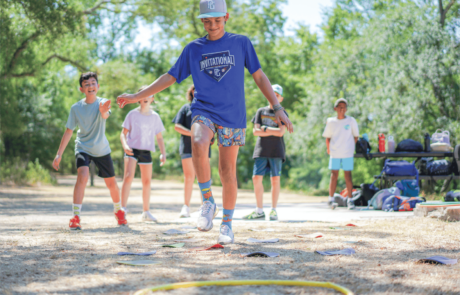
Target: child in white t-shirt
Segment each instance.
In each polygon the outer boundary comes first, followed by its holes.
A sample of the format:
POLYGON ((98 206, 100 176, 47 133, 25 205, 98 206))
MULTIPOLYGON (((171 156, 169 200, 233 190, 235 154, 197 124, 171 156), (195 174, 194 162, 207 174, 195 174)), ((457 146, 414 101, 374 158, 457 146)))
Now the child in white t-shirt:
MULTIPOLYGON (((165 129, 161 119, 159 115, 151 109, 151 104, 154 99, 153 95, 140 101, 140 107, 133 110, 128 113, 122 125, 123 129, 120 136, 121 141, 125 154, 124 162, 125 166, 122 190, 122 205, 125 211, 127 211, 126 206, 135 172, 136 168, 136 163, 139 165, 141 173, 143 205, 143 213, 141 217, 141 221, 158 221, 149 211, 152 171, 152 162, 151 152, 155 152, 155 136, 161 153, 160 157, 161 167, 165 163, 166 159, 165 147, 162 133, 165 129)), ((138 90, 141 91, 148 86, 143 86, 138 90)))
POLYGON ((337 205, 334 201, 333 196, 336 190, 338 175, 340 169, 343 169, 348 193, 348 202, 347 200, 348 209, 353 210, 355 206, 351 199, 352 197, 353 184, 352 179, 352 172, 354 164, 354 157, 355 145, 359 136, 359 130, 356 120, 352 117, 344 115, 346 114, 348 103, 344 98, 339 98, 334 105, 334 109, 337 113, 337 117, 332 117, 327 119, 327 123, 324 132, 322 136, 326 138, 327 151, 330 156, 329 167, 331 171, 331 179, 329 189, 329 199, 328 204, 333 210, 337 205))

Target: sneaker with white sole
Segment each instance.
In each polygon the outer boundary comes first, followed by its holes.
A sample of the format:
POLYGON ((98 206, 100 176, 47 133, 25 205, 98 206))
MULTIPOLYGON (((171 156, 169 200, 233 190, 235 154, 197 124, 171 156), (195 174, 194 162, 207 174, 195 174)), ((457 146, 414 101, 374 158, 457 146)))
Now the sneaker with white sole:
POLYGON ((142 213, 141 217, 141 221, 145 222, 150 221, 157 222, 157 219, 148 211, 146 211, 142 213))
POLYGON ((125 211, 125 213, 128 213, 129 211, 126 207, 122 207, 123 211, 125 211))
POLYGON ((243 219, 250 220, 261 219, 265 219, 265 214, 264 212, 260 213, 256 212, 258 211, 253 211, 253 212, 243 217, 243 219))
POLYGON ((197 226, 198 230, 203 231, 208 231, 212 229, 213 227, 213 220, 216 216, 217 215, 219 210, 216 204, 213 204, 209 201, 205 201, 201 207, 200 210, 200 215, 198 218, 197 222, 197 226))
POLYGON ((179 218, 189 218, 190 216, 190 207, 186 205, 183 205, 182 209, 181 210, 179 218))
POLYGON ((347 203, 348 210, 352 210, 356 209, 356 207, 353 200, 350 198, 348 198, 347 203))
POLYGON ((276 212, 276 210, 272 209, 270 213, 270 220, 275 221, 273 220, 278 220, 277 210, 276 212))
POLYGON ((222 224, 220 228, 220 232, 217 243, 221 245, 229 244, 234 243, 234 235, 232 229, 227 225, 222 224))
POLYGON ((330 208, 331 209, 333 210, 339 205, 333 201, 328 201, 327 203, 330 208))

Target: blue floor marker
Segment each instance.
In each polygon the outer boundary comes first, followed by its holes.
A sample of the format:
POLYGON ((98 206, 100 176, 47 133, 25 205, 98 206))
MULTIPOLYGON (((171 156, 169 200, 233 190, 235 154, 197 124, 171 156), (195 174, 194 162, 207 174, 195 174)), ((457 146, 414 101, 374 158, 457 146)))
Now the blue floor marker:
POLYGON ((327 256, 334 255, 351 255, 356 253, 354 249, 350 248, 347 248, 342 250, 338 250, 332 251, 334 250, 324 251, 315 251, 316 253, 327 256))
POLYGON ((140 253, 124 252, 119 252, 118 255, 122 256, 126 255, 130 255, 147 256, 152 255, 156 253, 156 251, 152 251, 148 252, 140 253))
POLYGON ((276 257, 280 256, 280 254, 275 252, 254 252, 250 253, 243 253, 240 255, 247 257, 276 257))
POLYGON ((439 264, 443 264, 452 265, 457 264, 458 260, 456 259, 450 259, 446 257, 442 256, 434 256, 427 258, 418 260, 418 262, 425 263, 439 264))

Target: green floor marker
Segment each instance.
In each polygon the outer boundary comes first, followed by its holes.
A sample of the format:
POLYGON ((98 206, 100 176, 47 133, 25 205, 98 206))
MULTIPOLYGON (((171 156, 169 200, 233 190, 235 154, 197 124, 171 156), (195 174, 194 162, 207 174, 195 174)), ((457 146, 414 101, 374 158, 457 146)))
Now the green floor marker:
POLYGON ((176 248, 180 248, 184 246, 186 244, 184 243, 178 243, 174 244, 164 245, 162 247, 176 248))
POLYGON ((134 266, 144 266, 151 265, 160 264, 162 263, 158 261, 146 260, 133 260, 129 261, 116 261, 116 263, 121 264, 129 265, 134 266))

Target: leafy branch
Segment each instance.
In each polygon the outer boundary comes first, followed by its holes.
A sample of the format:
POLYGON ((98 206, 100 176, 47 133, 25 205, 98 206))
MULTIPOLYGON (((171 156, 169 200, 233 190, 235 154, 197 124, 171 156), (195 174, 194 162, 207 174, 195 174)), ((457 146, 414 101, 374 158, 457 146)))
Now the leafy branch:
POLYGON ((447 13, 453 5, 454 4, 456 3, 456 0, 451 0, 448 4, 444 10, 442 0, 438 0, 440 16, 440 21, 441 27, 444 27, 445 23, 445 21, 447 13))
POLYGON ((107 4, 123 4, 127 2, 127 0, 114 1, 110 0, 100 0, 91 8, 82 11, 82 14, 93 14, 96 10, 101 9, 111 10, 107 7, 107 4))

